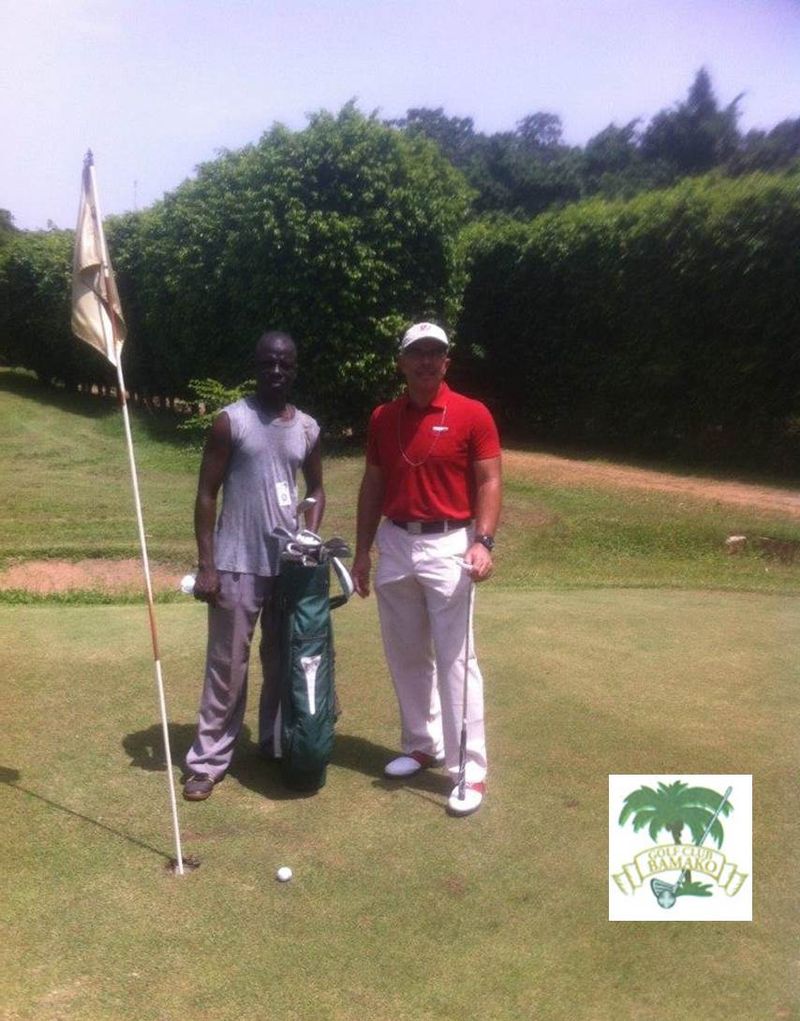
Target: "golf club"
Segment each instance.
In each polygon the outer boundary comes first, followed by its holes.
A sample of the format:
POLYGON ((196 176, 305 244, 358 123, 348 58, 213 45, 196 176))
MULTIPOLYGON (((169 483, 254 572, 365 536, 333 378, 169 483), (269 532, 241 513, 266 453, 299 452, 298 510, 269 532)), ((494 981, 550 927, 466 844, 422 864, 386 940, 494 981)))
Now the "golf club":
POLYGON ((348 570, 338 557, 332 555, 331 560, 335 572, 345 597, 345 601, 349 600, 354 592, 354 587, 351 575, 348 570))
POLYGON ((322 540, 319 535, 307 529, 301 529, 294 538, 295 543, 308 548, 319 548, 322 544, 322 540))
POLYGON ((280 525, 274 528, 271 534, 275 537, 282 540, 290 540, 294 539, 296 534, 284 526, 280 525))
MULTIPOLYGON (((671 908, 675 903, 681 887, 690 869, 684 869, 675 884, 669 884, 659 879, 652 879, 650 885, 659 905, 666 909, 671 908)), ((692 845, 698 847, 703 844, 717 818, 727 802, 732 792, 732 788, 729 785, 719 805, 700 838, 692 845)))
POLYGON ((297 532, 299 533, 302 527, 301 522, 301 516, 306 510, 310 509, 316 505, 316 499, 312 497, 306 497, 296 506, 296 516, 297 532))
POLYGON ((352 556, 351 549, 345 540, 338 536, 334 536, 322 543, 330 556, 335 556, 340 558, 352 556))
POLYGON ((468 688, 470 644, 470 637, 475 586, 470 578, 469 585, 469 590, 464 658, 464 680, 462 696, 462 719, 459 754, 459 769, 457 781, 458 793, 458 800, 463 801, 465 797, 466 787, 466 754, 467 732, 467 710, 468 688))

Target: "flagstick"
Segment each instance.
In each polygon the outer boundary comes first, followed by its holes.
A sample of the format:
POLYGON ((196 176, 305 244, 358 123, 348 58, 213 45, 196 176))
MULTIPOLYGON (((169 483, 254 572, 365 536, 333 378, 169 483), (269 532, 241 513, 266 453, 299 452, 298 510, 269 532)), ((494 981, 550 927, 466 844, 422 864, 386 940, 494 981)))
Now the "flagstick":
MULTIPOLYGON (((160 659, 157 627, 154 608, 152 585, 138 482, 121 360, 121 352, 117 344, 115 318, 113 314, 109 318, 111 322, 112 337, 118 383, 119 401, 123 418, 142 558, 145 581, 155 672, 163 735, 176 855, 176 870, 179 875, 184 875, 184 868, 177 812, 177 806, 168 728, 166 704, 160 659)), ((97 216, 102 255, 102 267, 107 286, 110 278, 110 266, 95 185, 93 162, 89 167, 94 207, 97 216)), ((101 315, 101 322, 105 325, 105 318, 101 315)))

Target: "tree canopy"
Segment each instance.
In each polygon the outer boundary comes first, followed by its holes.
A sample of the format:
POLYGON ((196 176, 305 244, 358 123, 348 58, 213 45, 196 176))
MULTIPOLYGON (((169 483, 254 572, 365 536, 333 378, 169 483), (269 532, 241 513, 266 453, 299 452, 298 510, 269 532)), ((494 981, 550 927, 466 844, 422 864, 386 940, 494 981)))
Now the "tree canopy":
MULTIPOLYGON (((800 118, 742 135, 738 127, 740 96, 722 106, 703 68, 683 99, 648 122, 611 123, 581 147, 567 145, 559 115, 542 109, 523 116, 511 130, 484 135, 469 117, 451 117, 441 108, 413 108, 400 120, 385 122, 348 104, 337 114, 319 112, 298 132, 276 124, 254 144, 221 153, 151 208, 108 220, 107 232, 129 330, 124 354, 127 385, 140 394, 215 400, 251 377, 249 359, 259 332, 272 327, 293 333, 302 359, 296 398, 332 432, 362 431, 371 407, 397 390, 394 356, 398 337, 409 320, 442 319, 461 348, 455 364, 477 395, 493 400, 504 426, 531 437, 606 444, 643 453, 730 454, 781 469, 797 461, 800 413, 796 344, 800 150, 800 118)), ((69 336, 71 231, 17 232, 10 211, 0 211, 0 357, 56 382, 107 384, 111 368, 69 336)))
POLYGON ((415 108, 388 124, 412 136, 424 135, 437 143, 450 162, 464 173, 475 192, 474 209, 477 213, 504 213, 523 219, 596 194, 612 197, 631 197, 638 192, 669 186, 680 179, 717 169, 729 175, 785 168, 800 157, 800 119, 783 121, 769 132, 752 131, 742 136, 738 126, 742 93, 722 107, 716 96, 708 70, 699 68, 684 100, 655 114, 647 125, 637 118, 621 126, 611 123, 580 148, 564 144, 561 118, 553 112, 535 111, 520 119, 513 130, 487 134, 477 131, 472 118, 449 117, 442 108, 415 108))

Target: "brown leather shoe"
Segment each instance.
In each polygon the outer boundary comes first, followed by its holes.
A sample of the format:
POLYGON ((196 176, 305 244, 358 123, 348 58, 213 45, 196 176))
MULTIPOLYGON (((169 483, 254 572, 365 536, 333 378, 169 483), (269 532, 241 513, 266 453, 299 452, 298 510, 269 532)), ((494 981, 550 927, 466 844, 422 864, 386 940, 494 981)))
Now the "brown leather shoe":
POLYGON ((190 774, 185 782, 183 789, 183 795, 184 799, 192 801, 198 801, 207 799, 212 793, 215 783, 214 779, 202 774, 190 774))

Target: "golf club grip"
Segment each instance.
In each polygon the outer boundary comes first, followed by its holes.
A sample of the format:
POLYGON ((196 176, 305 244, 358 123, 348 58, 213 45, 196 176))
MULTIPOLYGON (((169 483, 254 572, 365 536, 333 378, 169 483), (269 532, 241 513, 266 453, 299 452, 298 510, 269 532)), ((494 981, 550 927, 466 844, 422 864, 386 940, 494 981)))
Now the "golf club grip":
POLYGON ((466 745, 467 737, 466 726, 462 725, 460 738, 459 759, 459 770, 457 780, 457 785, 459 789, 459 796, 463 797, 466 773, 466 745))

